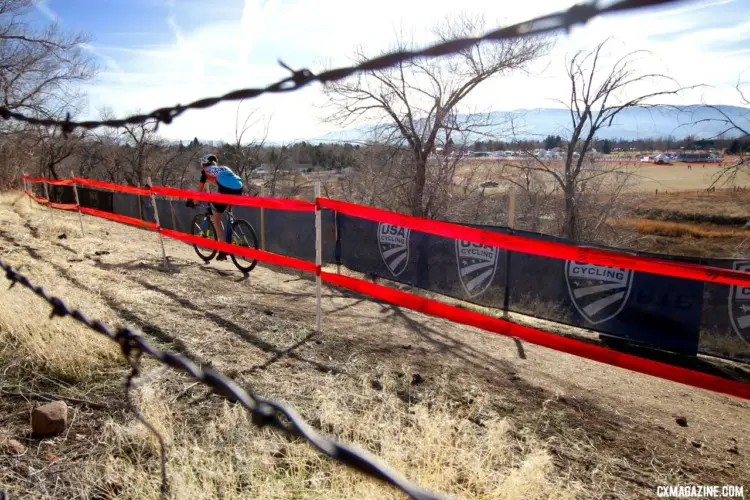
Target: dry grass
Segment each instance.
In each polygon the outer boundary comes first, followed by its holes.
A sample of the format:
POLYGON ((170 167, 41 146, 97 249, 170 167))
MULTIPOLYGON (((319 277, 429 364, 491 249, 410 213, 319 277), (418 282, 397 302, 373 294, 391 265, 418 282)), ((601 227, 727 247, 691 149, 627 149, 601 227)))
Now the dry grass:
POLYGON ((747 217, 750 206, 750 191, 746 190, 740 191, 734 191, 730 189, 720 189, 714 192, 698 191, 690 191, 663 193, 660 191, 659 195, 647 197, 640 206, 641 208, 663 210, 683 213, 687 217, 693 214, 740 217, 747 217))
MULTIPOLYGON (((21 360, 30 368, 67 381, 80 381, 92 379, 121 362, 118 347, 70 319, 47 321, 51 308, 31 292, 18 286, 8 291, 4 286, 0 291, 0 360, 7 363, 12 359, 21 360)), ((25 241, 30 248, 27 252, 10 251, 3 254, 3 258, 12 261, 15 266, 34 280, 43 283, 46 290, 63 295, 69 305, 84 308, 87 314, 106 320, 115 318, 110 310, 89 296, 70 286, 53 271, 38 264, 33 254, 34 236, 16 233, 7 235, 17 241, 25 241)), ((38 209, 32 212, 37 216, 38 225, 34 234, 39 238, 55 239, 64 232, 69 237, 80 235, 70 223, 41 217, 38 209)), ((15 205, 20 214, 31 214, 26 202, 15 205)), ((17 197, 6 193, 0 196, 0 202, 16 201, 17 197)))
POLYGON ((750 237, 750 230, 719 226, 714 226, 703 224, 697 224, 685 222, 674 222, 634 218, 624 218, 610 221, 611 224, 617 227, 622 227, 634 230, 639 233, 645 235, 656 235, 670 237, 713 238, 746 238, 750 237))
POLYGON ((738 358, 743 356, 747 357, 748 349, 747 343, 733 332, 729 334, 707 330, 702 330, 700 334, 700 349, 704 352, 734 358, 738 358))
MULTIPOLYGON (((449 391, 447 375, 427 389, 413 385, 410 368, 384 365, 355 378, 309 371, 297 377, 266 378, 263 374, 240 382, 258 384, 261 392, 288 399, 322 431, 363 447, 423 486, 464 498, 574 498, 580 490, 579 482, 563 480, 544 441, 512 419, 497 412, 492 396, 470 386, 460 398, 449 391), (381 385, 373 389, 373 376, 381 385)), ((5 366, 23 366, 25 371, 11 370, 19 393, 35 391, 19 373, 40 371, 60 385, 64 381, 66 395, 91 398, 91 379, 104 390, 93 399, 110 398, 110 409, 89 416, 70 433, 47 444, 61 456, 66 445, 87 450, 73 462, 50 458, 57 465, 48 485, 38 479, 26 487, 11 482, 11 493, 50 497, 121 498, 155 498, 159 490, 159 447, 156 438, 128 412, 123 412, 123 393, 113 390, 124 381, 118 346, 69 320, 49 320, 49 307, 31 292, 18 288, 0 293, 0 358, 5 366)), ((171 498, 402 498, 394 489, 331 462, 301 440, 289 440, 273 430, 257 430, 244 409, 210 396, 200 385, 185 398, 185 379, 170 373, 144 384, 132 393, 141 412, 167 441, 171 498)), ((14 213, 0 218, 18 228, 0 239, 2 257, 49 290, 93 317, 115 325, 121 322, 106 302, 108 293, 127 309, 132 303, 153 304, 154 292, 139 293, 103 282, 98 294, 70 282, 43 259, 53 250, 57 261, 77 262, 105 243, 96 237, 81 238, 71 219, 51 221, 44 209, 31 208, 24 202, 13 207, 14 213), (68 251, 54 246, 69 245, 68 251)), ((293 332, 295 324, 268 318, 277 340, 293 332)), ((224 348, 218 336, 206 345, 206 349, 224 348)), ((7 438, 20 435, 6 420, 7 438)), ((84 277, 85 268, 77 268, 80 279, 96 281, 95 275, 84 277)), ((244 352, 227 344, 227 356, 244 352)), ((179 278, 167 278, 179 290, 179 278)), ((155 366, 147 363, 146 373, 155 366)))
POLYGON ((7 364, 12 359, 20 360, 35 371, 40 371, 54 377, 68 381, 81 381, 95 378, 104 370, 110 369, 120 361, 119 348, 107 340, 70 320, 47 321, 51 308, 28 291, 13 290, 0 292, 0 360, 7 364))
MULTIPOLYGON (((326 431, 374 452, 392 466, 429 488, 450 493, 461 498, 573 498, 581 487, 576 481, 563 483, 542 443, 514 428, 512 421, 487 411, 487 395, 473 393, 472 404, 460 406, 438 391, 429 402, 407 405, 396 395, 409 390, 409 384, 394 377, 381 377, 382 390, 370 388, 370 380, 364 378, 357 384, 327 375, 319 384, 311 402, 319 426, 326 431)), ((139 392, 139 404, 144 414, 161 432, 169 445, 169 464, 171 493, 174 498, 207 498, 249 496, 256 498, 401 498, 395 491, 323 458, 307 444, 297 440, 289 441, 273 431, 255 429, 244 409, 225 403, 215 405, 211 415, 200 426, 176 413, 165 403, 172 395, 167 387, 149 386, 139 392)), ((158 487, 156 468, 157 443, 139 424, 108 421, 103 437, 108 446, 106 456, 87 464, 84 485, 78 492, 87 498, 96 493, 128 498, 153 496, 158 487)))
MULTIPOLYGON (((0 251, 4 260, 22 266, 31 277, 111 324, 136 323, 148 333, 149 339, 173 351, 183 347, 261 395, 291 402, 316 428, 367 449, 412 480, 460 498, 643 497, 653 493, 653 485, 688 481, 707 484, 736 484, 745 465, 747 407, 741 402, 527 345, 527 359, 518 360, 512 341, 407 311, 393 309, 334 290, 324 290, 324 333, 311 332, 315 296, 312 283, 259 265, 249 280, 241 280, 230 264, 200 265, 190 246, 166 242, 176 272, 159 272, 160 249, 150 233, 86 217, 87 238, 66 230, 67 240, 57 240, 61 220, 77 228, 76 214, 66 214, 47 228, 42 207, 27 212, 18 204, 10 210, 0 210, 0 251), (724 469, 726 440, 735 436, 742 455, 730 457, 737 469, 724 469), (690 428, 678 428, 669 415, 678 409, 690 418, 690 428), (721 426, 702 424, 717 413, 727 418, 721 426), (689 438, 717 444, 696 451, 689 438), (421 383, 412 381, 413 371, 425 377, 421 383), (92 254, 101 249, 112 251, 101 257, 92 254)), ((253 426, 245 412, 169 370, 150 379, 133 394, 140 409, 165 437, 172 498, 403 498, 393 490, 323 458, 308 445, 253 426)), ((0 455, 0 484, 14 497, 75 498, 158 498, 160 477, 157 442, 124 406, 122 369, 106 371, 100 363, 101 380, 71 384, 68 390, 79 397, 107 403, 101 410, 71 403, 74 420, 66 435, 41 441, 25 440, 29 412, 35 401, 0 397, 0 432, 28 445, 28 453, 18 457, 0 455)), ((29 331, 35 335, 52 325, 46 313, 29 315, 29 331)), ((55 336, 46 344, 63 355, 79 348, 55 336)), ((26 356, 9 349, 3 361, 16 368, 26 356)), ((15 391, 32 391, 24 377, 16 377, 15 391)), ((147 362, 143 372, 152 373, 156 365, 147 362)))

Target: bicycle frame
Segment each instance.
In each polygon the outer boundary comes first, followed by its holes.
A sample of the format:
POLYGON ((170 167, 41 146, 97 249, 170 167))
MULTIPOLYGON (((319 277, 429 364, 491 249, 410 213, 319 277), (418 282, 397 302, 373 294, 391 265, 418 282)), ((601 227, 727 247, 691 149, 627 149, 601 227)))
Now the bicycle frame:
MULTIPOLYGON (((231 243, 232 229, 233 217, 231 211, 231 207, 229 207, 226 212, 227 216, 227 220, 225 224, 225 243, 231 243)), ((201 226, 201 232, 206 231, 206 224, 209 219, 213 225, 213 210, 209 204, 206 214, 210 217, 202 219, 201 226)))

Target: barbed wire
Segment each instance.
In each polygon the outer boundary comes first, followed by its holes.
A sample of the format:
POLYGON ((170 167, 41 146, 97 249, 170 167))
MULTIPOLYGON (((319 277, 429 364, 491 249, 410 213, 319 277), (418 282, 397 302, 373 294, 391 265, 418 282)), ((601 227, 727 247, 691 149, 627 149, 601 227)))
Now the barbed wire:
POLYGON ((288 405, 247 392, 231 379, 213 369, 200 367, 182 355, 161 350, 151 345, 140 335, 130 328, 124 327, 114 330, 102 322, 90 320, 81 310, 69 308, 62 299, 49 294, 40 286, 33 284, 28 278, 0 259, 0 267, 5 273, 5 277, 11 282, 10 288, 19 283, 53 306, 49 319, 70 317, 92 330, 118 343, 131 368, 125 386, 128 403, 135 415, 156 437, 160 444, 162 480, 161 485, 161 497, 166 498, 168 491, 168 481, 164 440, 157 430, 143 416, 131 399, 130 391, 134 385, 134 380, 140 373, 140 360, 144 354, 167 366, 182 372, 213 389, 217 394, 240 404, 251 413, 253 423, 259 427, 272 427, 290 436, 302 438, 323 454, 353 469, 394 486, 412 498, 422 500, 430 500, 442 498, 411 482, 373 456, 348 444, 332 440, 312 428, 297 411, 288 405))
POLYGON ((290 72, 290 76, 264 87, 235 90, 221 96, 200 99, 189 104, 160 108, 146 114, 137 114, 121 119, 82 121, 71 121, 69 113, 65 120, 31 117, 2 106, 0 110, 0 117, 7 121, 12 119, 35 125, 60 127, 63 133, 67 134, 78 128, 90 130, 104 126, 116 128, 128 125, 141 124, 150 120, 168 124, 189 109, 205 109, 222 102, 253 99, 268 93, 280 93, 298 90, 313 82, 327 83, 342 80, 356 73, 387 69, 401 63, 420 58, 434 58, 459 53, 483 41, 496 41, 547 34, 556 31, 568 31, 574 26, 584 24, 598 16, 678 2, 683 0, 620 0, 603 7, 597 1, 575 5, 570 8, 509 26, 496 29, 481 36, 455 39, 441 42, 420 50, 412 51, 406 50, 393 52, 363 61, 357 65, 332 69, 316 74, 308 69, 294 70, 279 60, 279 64, 290 72))

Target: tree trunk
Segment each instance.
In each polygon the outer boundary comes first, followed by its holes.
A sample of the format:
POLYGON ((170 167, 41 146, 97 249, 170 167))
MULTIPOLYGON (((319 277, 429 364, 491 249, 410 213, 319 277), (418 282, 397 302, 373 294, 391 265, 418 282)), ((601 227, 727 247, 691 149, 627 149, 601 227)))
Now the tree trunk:
POLYGON ((426 158, 420 155, 418 155, 415 162, 414 183, 412 190, 411 211, 413 216, 421 217, 425 216, 423 204, 424 193, 426 181, 426 158))
POLYGON ((565 212, 565 223, 563 229, 563 237, 573 240, 576 240, 578 231, 577 222, 577 209, 575 197, 575 184, 569 180, 565 186, 564 192, 565 212))

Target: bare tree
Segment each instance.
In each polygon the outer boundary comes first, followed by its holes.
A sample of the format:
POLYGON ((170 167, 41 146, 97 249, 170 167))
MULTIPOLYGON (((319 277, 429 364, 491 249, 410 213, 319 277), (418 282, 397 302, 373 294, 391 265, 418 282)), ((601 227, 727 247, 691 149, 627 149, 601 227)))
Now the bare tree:
POLYGON ((264 181, 268 194, 272 197, 276 196, 281 176, 284 170, 288 167, 291 156, 291 149, 286 145, 282 145, 277 147, 272 147, 268 153, 267 158, 269 173, 265 174, 267 177, 264 181))
MULTIPOLYGON (((541 159, 536 155, 531 155, 536 161, 536 168, 548 174, 561 189, 564 203, 564 219, 561 229, 562 236, 572 239, 580 239, 584 233, 580 220, 582 216, 584 198, 591 198, 593 185, 601 185, 604 179, 617 179, 622 183, 633 179, 633 172, 625 172, 617 167, 608 167, 594 160, 590 155, 596 135, 604 128, 611 126, 618 114, 627 109, 652 106, 653 99, 677 94, 686 88, 679 86, 675 80, 662 73, 640 73, 635 68, 636 58, 646 51, 632 51, 619 58, 610 66, 602 68, 602 52, 610 38, 597 45, 594 49, 578 51, 566 63, 567 76, 571 86, 570 98, 567 104, 571 120, 571 130, 567 138, 562 171, 552 162, 541 159)), ((593 227, 601 228, 604 222, 600 219, 593 227)), ((623 189, 619 187, 613 192, 621 194, 623 189)))
POLYGON ((223 145, 223 155, 235 171, 245 182, 249 185, 252 173, 260 164, 263 149, 267 139, 271 121, 270 117, 259 116, 259 109, 255 108, 251 109, 241 119, 241 109, 243 101, 240 101, 237 106, 235 120, 235 137, 232 143, 223 145), (258 135, 252 139, 248 139, 248 133, 259 126, 261 127, 258 135))
MULTIPOLYGON (((723 124, 725 128, 719 135, 719 136, 732 132, 738 132, 745 137, 750 137, 750 111, 741 112, 739 116, 731 116, 718 106, 707 105, 720 114, 721 118, 711 118, 700 121, 717 121, 723 124)), ((718 185, 724 185, 734 182, 739 174, 748 170, 750 163, 750 158, 742 155, 735 163, 724 166, 714 177, 710 188, 714 188, 718 185)), ((742 105, 746 106, 750 105, 750 100, 742 86, 747 84, 739 78, 735 87, 742 105)))
POLYGON ((48 116, 57 114, 54 110, 75 108, 82 97, 79 84, 93 77, 96 69, 92 59, 83 54, 82 47, 88 40, 84 35, 77 33, 62 33, 56 24, 38 30, 23 19, 34 8, 32 0, 0 0, 0 87, 2 94, 2 105, 12 110, 26 111, 35 115, 48 116))
POLYGON ((517 211, 518 215, 515 227, 531 231, 540 232, 554 231, 555 229, 543 226, 543 220, 553 213, 555 206, 554 199, 560 195, 560 188, 551 176, 537 166, 539 160, 526 155, 514 164, 504 164, 501 168, 500 178, 507 184, 512 185, 518 194, 517 198, 518 204, 517 211))
MULTIPOLYGON (((393 68, 360 74, 341 82, 329 83, 325 89, 333 110, 330 119, 346 127, 359 120, 376 120, 374 130, 383 142, 404 148, 409 154, 408 210, 416 216, 435 217, 441 203, 435 197, 441 189, 428 189, 430 156, 438 146, 445 146, 455 136, 472 132, 486 132, 488 128, 487 116, 469 113, 459 114, 459 105, 479 85, 492 77, 523 69, 546 52, 549 45, 545 40, 537 38, 523 38, 476 44, 456 55, 438 60, 414 60, 401 63, 393 68)), ((483 18, 464 15, 450 19, 433 31, 443 41, 459 37, 474 36, 483 30, 484 22, 483 18)), ((414 43, 399 35, 394 50, 409 50, 414 48, 414 43)), ((354 53, 355 62, 363 62, 368 56, 360 49, 354 53)))
MULTIPOLYGON (((37 171, 43 176, 48 176, 56 179, 60 178, 60 173, 57 168, 66 160, 72 157, 77 153, 86 133, 79 131, 75 131, 65 136, 55 128, 41 127, 33 127, 28 131, 33 138, 33 146, 37 160, 37 171)), ((61 176, 66 177, 70 174, 63 171, 61 176)))

